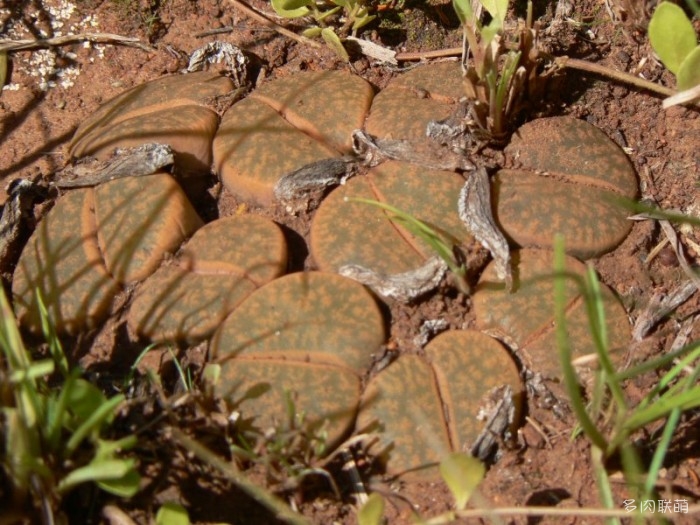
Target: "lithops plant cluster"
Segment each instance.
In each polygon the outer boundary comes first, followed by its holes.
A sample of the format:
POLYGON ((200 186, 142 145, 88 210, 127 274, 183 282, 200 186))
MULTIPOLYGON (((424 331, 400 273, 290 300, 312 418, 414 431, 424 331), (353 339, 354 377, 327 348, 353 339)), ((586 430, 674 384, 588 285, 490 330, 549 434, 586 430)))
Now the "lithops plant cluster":
MULTIPOLYGON (((262 430, 279 425, 290 397, 309 431, 324 431, 329 446, 337 443, 354 429, 375 431, 379 437, 379 454, 390 473, 422 472, 448 452, 468 449, 485 458, 491 447, 482 436, 511 431, 523 406, 522 366, 553 376, 551 281, 532 279, 550 271, 550 244, 555 232, 565 234, 571 272, 583 271, 577 257, 592 257, 612 248, 629 232, 624 216, 606 196, 635 196, 635 176, 621 151, 593 126, 569 118, 547 119, 524 125, 506 150, 507 166, 495 175, 491 196, 494 218, 513 244, 513 283, 509 290, 492 264, 483 272, 473 299, 479 331, 457 330, 440 334, 417 355, 403 355, 379 373, 371 372, 386 337, 386 322, 376 296, 360 283, 340 275, 350 266, 383 277, 419 271, 434 256, 427 244, 379 208, 356 200, 360 197, 391 205, 418 218, 467 253, 476 240, 458 217, 457 204, 466 175, 445 168, 456 144, 434 156, 412 157, 413 148, 434 150, 424 131, 431 120, 449 119, 458 109, 462 88, 459 66, 443 62, 402 75, 376 96, 367 82, 346 72, 312 72, 269 82, 227 110, 219 125, 218 104, 234 86, 228 79, 208 72, 164 78, 129 90, 104 106, 78 129, 71 145, 71 155, 105 157, 113 148, 163 141, 175 151, 174 175, 208 172, 212 165, 225 187, 239 199, 264 207, 273 203, 281 181, 310 176, 309 166, 339 168, 335 183, 354 173, 345 166, 358 165, 355 130, 361 128, 387 146, 362 159, 374 166, 328 193, 314 214, 309 241, 311 257, 320 271, 286 274, 288 247, 280 225, 253 213, 220 218, 205 225, 172 174, 164 173, 121 179, 64 194, 39 225, 22 254, 13 281, 14 308, 22 325, 37 333, 41 326, 40 295, 59 333, 78 334, 103 324, 120 292, 130 333, 146 341, 191 344, 211 338, 212 369, 219 367, 214 389, 231 407, 262 430), (517 358, 500 342, 486 334, 495 334, 518 351, 517 358)), ((613 345, 622 347, 628 336, 624 309, 606 288, 613 345)), ((585 328, 581 299, 572 291, 568 313, 572 335, 585 328)), ((465 156, 454 166, 471 167, 465 156)))

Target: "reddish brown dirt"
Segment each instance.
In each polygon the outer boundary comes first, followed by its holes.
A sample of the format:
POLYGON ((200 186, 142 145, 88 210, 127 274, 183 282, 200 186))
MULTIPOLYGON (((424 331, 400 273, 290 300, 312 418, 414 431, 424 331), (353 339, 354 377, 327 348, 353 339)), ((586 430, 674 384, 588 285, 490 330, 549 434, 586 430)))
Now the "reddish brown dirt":
MULTIPOLYGON (((63 33, 92 13, 99 21, 96 30, 136 37, 155 46, 151 53, 125 46, 104 45, 101 51, 78 44, 60 47, 58 64, 79 71, 71 86, 43 89, 29 61, 38 54, 26 51, 12 54, 11 87, 0 95, 0 181, 0 202, 5 201, 7 184, 16 178, 50 181, 54 172, 67 162, 66 146, 76 126, 103 102, 127 88, 172 72, 184 65, 166 49, 188 53, 215 37, 196 38, 197 33, 227 26, 235 29, 218 37, 235 44, 259 58, 259 81, 304 70, 347 68, 329 49, 300 46, 246 17, 224 0, 170 0, 154 10, 157 17, 148 23, 148 2, 125 0, 83 0, 65 21, 63 33)), ((532 116, 569 114, 595 124, 627 151, 640 179, 642 197, 656 200, 661 207, 699 216, 700 118, 697 109, 676 108, 662 111, 660 98, 589 74, 568 71, 556 75, 549 84, 545 103, 533 109, 532 116)), ((479 507, 540 505, 572 508, 600 506, 590 462, 590 449, 586 439, 571 437, 576 420, 566 411, 560 418, 536 399, 530 399, 527 416, 514 443, 504 449, 480 488, 479 507)), ((112 501, 139 523, 148 523, 162 501, 176 500, 187 506, 194 522, 269 523, 274 519, 207 467, 193 460, 168 439, 167 425, 198 431, 199 439, 220 451, 226 448, 222 426, 204 410, 189 407, 168 415, 162 428, 145 431, 138 450, 147 484, 143 494, 130 501, 112 501)), ((652 56, 645 34, 633 22, 612 21, 602 0, 578 1, 572 19, 554 35, 544 37, 543 47, 555 54, 583 58, 673 86, 673 78, 652 56)), ((649 262, 646 257, 665 238, 656 222, 640 221, 619 248, 593 262, 603 282, 616 291, 634 323, 655 293, 668 293, 686 279, 668 246, 649 262)), ((405 51, 422 51, 460 44, 448 1, 408 2, 404 15, 409 22, 400 28, 371 29, 366 36, 405 51)), ((414 340, 425 319, 443 318, 452 329, 474 326, 469 299, 445 287, 415 306, 390 305, 392 352, 420 352, 414 340)), ((73 342, 71 357, 83 363, 91 377, 110 391, 121 381, 141 348, 124 333, 123 321, 117 316, 94 338, 73 342)), ((700 452, 697 414, 684 418, 661 477, 660 493, 664 499, 686 499, 691 506, 700 498, 700 452)), ((440 484, 384 483, 376 478, 370 485, 388 495, 387 516, 390 523, 408 523, 412 508, 423 516, 434 516, 451 508, 451 496, 440 484)), ((344 496, 338 502, 326 485, 291 494, 301 513, 315 523, 356 523, 356 511, 337 462, 330 465, 344 496)), ((641 342, 630 346, 628 361, 634 363, 669 349, 680 322, 696 314, 700 305, 697 293, 641 342)), ((49 6, 58 6, 59 0, 24 0, 12 14, 2 10, 3 27, 14 18, 14 39, 48 26, 49 6)), ((241 203, 213 182, 204 194, 218 198, 202 204, 202 215, 208 218, 233 214, 241 203)), ((72 523, 100 523, 100 510, 110 499, 85 500, 86 493, 78 493, 64 507, 89 509, 72 514, 72 523)), ((396 72, 358 57, 351 67, 380 89, 396 72)), ((152 393, 151 400, 138 402, 125 419, 125 432, 140 428, 159 409, 152 393)), ((140 365, 162 372, 165 386, 175 384, 172 360, 166 351, 151 354, 140 365)), ((682 227, 680 240, 692 265, 700 259, 700 228, 682 227)), ((599 523, 602 519, 569 517, 545 518, 503 518, 506 523, 599 523)), ((270 210, 265 211, 303 237, 308 233, 308 216, 293 218, 270 210)), ((629 399, 639 399, 656 379, 653 375, 627 385, 629 399)), ((201 346, 186 351, 184 362, 200 367, 207 350, 201 346)), ((309 264, 303 249, 294 256, 292 266, 299 270, 309 264)), ((638 436, 642 445, 652 443, 656 426, 638 436)), ((622 483, 613 486, 619 505, 628 496, 622 483)), ((252 6, 270 13, 268 2, 252 0, 252 6)), ((254 480, 265 483, 259 468, 248 471, 254 480)), ((675 523, 694 523, 693 517, 678 515, 675 523)), ((692 338, 697 338, 700 325, 696 324, 692 338)), ((89 30, 85 22, 74 31, 89 30)))

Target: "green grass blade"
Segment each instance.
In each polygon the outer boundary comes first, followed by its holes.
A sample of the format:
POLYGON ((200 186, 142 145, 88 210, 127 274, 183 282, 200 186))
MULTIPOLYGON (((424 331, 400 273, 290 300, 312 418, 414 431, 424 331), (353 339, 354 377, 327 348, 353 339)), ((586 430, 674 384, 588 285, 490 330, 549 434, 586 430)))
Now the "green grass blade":
POLYGON ((635 410, 629 417, 625 423, 626 427, 631 430, 640 428, 650 423, 668 416, 674 409, 687 410, 700 407, 700 385, 671 397, 665 395, 657 400, 651 405, 642 410, 635 410))
POLYGON ((554 281, 555 315, 555 331, 560 363, 562 367, 565 388, 567 392, 572 409, 583 431, 595 445, 602 450, 607 450, 608 443, 590 418, 586 410, 584 401, 580 392, 578 378, 571 362, 571 350, 566 327, 566 287, 564 242, 562 235, 556 235, 554 245, 554 266, 555 276, 554 281))
POLYGON ((69 457, 76 449, 81 442, 91 433, 96 430, 109 418, 113 415, 117 407, 124 401, 125 396, 121 395, 117 395, 104 403, 86 420, 75 431, 66 444, 65 449, 66 457, 69 457))
MULTIPOLYGON (((591 450, 591 460, 596 482, 599 492, 599 498, 603 507, 610 509, 615 508, 615 503, 609 478, 603 461, 604 453, 600 448, 594 446, 591 450)), ((616 518, 610 518, 605 521, 611 525, 620 525, 620 521, 616 518)))
POLYGON ((49 345, 50 353, 64 378, 69 376, 69 367, 67 359, 61 343, 54 326, 50 319, 40 290, 36 288, 35 292, 39 309, 43 336, 49 345))
POLYGON ((460 278, 464 279, 466 275, 466 269, 455 261, 453 250, 454 244, 426 223, 395 207, 378 201, 358 197, 347 199, 353 201, 373 205, 391 213, 389 219, 398 222, 402 225, 411 233, 422 240, 447 264, 449 269, 460 278))

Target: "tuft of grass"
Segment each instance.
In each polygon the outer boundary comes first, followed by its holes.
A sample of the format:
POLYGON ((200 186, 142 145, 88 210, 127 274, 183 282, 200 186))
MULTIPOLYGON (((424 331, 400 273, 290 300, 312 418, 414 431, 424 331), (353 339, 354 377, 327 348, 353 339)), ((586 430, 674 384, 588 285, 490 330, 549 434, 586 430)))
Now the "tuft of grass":
POLYGON ((563 238, 558 237, 555 242, 554 268, 555 274, 555 329, 565 388, 582 433, 590 440, 592 447, 592 458, 603 505, 611 510, 614 506, 605 461, 613 456, 619 456, 627 485, 632 494, 638 501, 654 499, 654 490, 676 428, 683 413, 700 406, 700 386, 696 383, 700 375, 700 342, 695 342, 674 352, 623 370, 616 370, 611 360, 607 337, 602 294, 594 269, 590 265, 584 278, 566 274, 563 238), (595 344, 598 364, 590 401, 586 402, 580 390, 580 383, 572 362, 570 344, 566 328, 566 309, 565 284, 566 279, 574 279, 585 300, 591 335, 595 344), (647 465, 643 464, 631 438, 650 423, 665 420, 663 432, 655 448, 651 462, 647 465), (624 382, 638 377, 654 370, 660 378, 656 385, 635 405, 630 404, 623 391, 624 382))
POLYGON ((0 401, 4 442, 0 444, 0 465, 9 479, 14 501, 21 505, 29 501, 38 502, 46 523, 53 523, 53 514, 66 494, 84 483, 94 483, 102 489, 119 497, 131 497, 138 491, 140 479, 135 458, 126 456, 124 452, 134 447, 138 441, 133 434, 117 440, 110 440, 104 437, 125 398, 121 394, 108 399, 97 387, 80 377, 82 372, 77 368, 69 371, 65 355, 39 297, 44 334, 49 344, 51 359, 34 360, 22 340, 15 317, 3 290, 0 289, 0 356, 4 356, 4 370, 0 368, 0 376, 5 384, 0 401), (57 371, 63 383, 54 388, 48 378, 57 371))
POLYGON ((532 2, 528 0, 526 20, 519 20, 514 29, 505 27, 510 0, 453 0, 452 4, 462 24, 464 35, 464 47, 462 63, 467 98, 471 104, 468 126, 473 135, 486 141, 504 143, 508 136, 515 118, 521 110, 523 102, 541 91, 542 76, 537 73, 539 51, 537 47, 537 33, 533 25, 532 2), (488 25, 481 22, 482 8, 490 15, 488 25))

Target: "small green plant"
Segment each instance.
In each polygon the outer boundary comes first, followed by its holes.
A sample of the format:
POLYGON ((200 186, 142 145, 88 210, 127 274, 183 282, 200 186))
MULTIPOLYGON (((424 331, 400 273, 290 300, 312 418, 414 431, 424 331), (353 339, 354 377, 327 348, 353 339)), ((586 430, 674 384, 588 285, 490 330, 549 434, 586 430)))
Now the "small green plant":
POLYGON ((513 119, 520 110, 522 101, 535 93, 540 78, 537 74, 537 47, 536 34, 532 22, 532 3, 528 2, 527 21, 518 20, 517 36, 514 42, 510 42, 505 23, 509 0, 479 0, 479 5, 489 13, 491 20, 486 26, 480 20, 481 9, 473 9, 473 0, 453 0, 453 6, 462 24, 465 42, 462 60, 467 96, 472 106, 469 117, 470 131, 478 138, 489 141, 501 142, 506 139, 513 119))
POLYGON ((648 31, 650 42, 654 50, 668 70, 676 76, 678 90, 687 90, 700 85, 700 48, 695 31, 691 22, 681 7, 669 2, 661 2, 657 7, 650 21, 648 31))
POLYGON ((343 45, 341 38, 351 34, 355 36, 357 31, 374 20, 377 15, 371 15, 367 3, 363 0, 331 0, 327 2, 312 0, 271 0, 272 7, 278 15, 285 18, 296 19, 310 16, 315 24, 304 30, 303 35, 310 38, 315 38, 319 37, 344 60, 348 61, 349 57, 343 45), (330 19, 339 16, 341 9, 343 23, 337 30, 327 24, 330 19))
POLYGON ((33 360, 23 343, 14 315, 2 290, 0 290, 0 357, 4 357, 4 369, 0 368, 0 381, 4 386, 0 400, 0 435, 4 436, 0 448, 0 463, 10 482, 15 502, 22 505, 31 494, 33 501, 40 503, 44 513, 53 513, 64 495, 82 483, 93 482, 107 492, 122 497, 130 497, 138 491, 140 478, 136 468, 136 458, 122 456, 123 452, 135 446, 137 437, 133 435, 114 441, 103 438, 105 429, 111 423, 124 400, 124 396, 120 395, 108 399, 98 388, 81 378, 79 369, 69 370, 63 350, 44 312, 42 323, 49 345, 52 359, 33 360), (63 382, 59 388, 52 387, 48 377, 57 369, 63 382))
POLYGON ((652 497, 655 485, 675 429, 683 412, 700 406, 700 385, 696 384, 700 371, 700 366, 696 362, 700 355, 700 341, 655 359, 622 371, 616 370, 610 357, 601 289, 593 268, 589 266, 585 279, 566 273, 563 241, 560 236, 555 243, 554 267, 555 273, 555 312, 557 341, 565 386, 572 408, 581 430, 592 443, 592 461, 595 469, 602 502, 608 509, 615 506, 604 462, 613 455, 620 458, 627 483, 635 498, 648 499, 652 497), (565 279, 575 279, 583 293, 590 326, 590 332, 595 344, 598 365, 590 400, 587 404, 581 393, 579 379, 572 363, 570 346, 566 328, 566 312, 565 279), (634 434, 648 425, 658 420, 666 420, 664 429, 646 473, 632 439, 634 434), (655 386, 633 407, 624 396, 623 383, 654 370, 660 377, 655 386), (684 376, 687 367, 692 370, 684 376))

